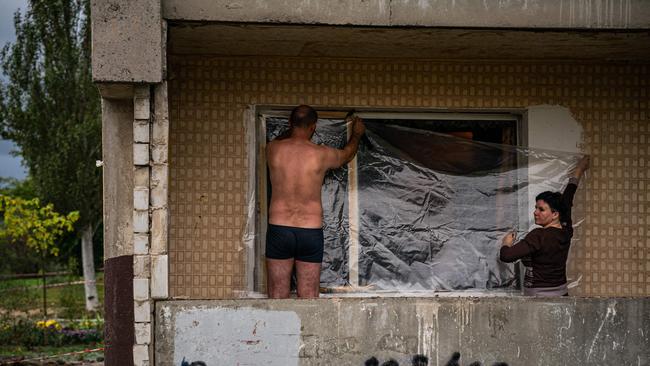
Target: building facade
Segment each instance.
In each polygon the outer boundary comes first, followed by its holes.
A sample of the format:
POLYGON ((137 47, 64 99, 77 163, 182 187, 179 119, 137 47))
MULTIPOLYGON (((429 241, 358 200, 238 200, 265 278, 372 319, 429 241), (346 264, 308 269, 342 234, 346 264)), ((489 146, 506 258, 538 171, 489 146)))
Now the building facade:
POLYGON ((504 361, 511 364, 604 363, 609 360, 633 364, 650 362, 648 350, 650 268, 650 5, 643 1, 335 1, 261 1, 93 1, 93 76, 102 94, 107 347, 106 364, 180 364, 179 360, 250 364, 359 364, 372 355, 405 359, 418 352, 443 365, 454 350, 485 363, 504 361), (257 206, 250 204, 259 180, 258 117, 264 111, 281 111, 304 102, 328 114, 349 110, 389 113, 513 113, 521 116, 518 142, 530 147, 591 154, 592 165, 582 190, 581 242, 572 251, 569 267, 574 283, 570 299, 536 299, 485 293, 478 297, 376 297, 334 296, 308 301, 251 299, 263 287, 262 264, 249 240, 257 206), (245 338, 231 328, 250 329, 245 338), (261 322, 267 326, 258 336, 254 330, 261 322))

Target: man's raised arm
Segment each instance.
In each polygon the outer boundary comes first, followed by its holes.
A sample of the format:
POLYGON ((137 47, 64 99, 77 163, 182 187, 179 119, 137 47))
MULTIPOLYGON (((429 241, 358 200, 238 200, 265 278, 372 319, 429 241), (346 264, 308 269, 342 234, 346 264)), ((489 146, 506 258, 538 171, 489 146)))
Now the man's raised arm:
POLYGON ((327 148, 326 163, 328 169, 335 169, 340 167, 352 160, 357 152, 359 143, 361 138, 365 132, 365 126, 360 117, 355 117, 352 121, 352 134, 347 144, 341 149, 327 148))

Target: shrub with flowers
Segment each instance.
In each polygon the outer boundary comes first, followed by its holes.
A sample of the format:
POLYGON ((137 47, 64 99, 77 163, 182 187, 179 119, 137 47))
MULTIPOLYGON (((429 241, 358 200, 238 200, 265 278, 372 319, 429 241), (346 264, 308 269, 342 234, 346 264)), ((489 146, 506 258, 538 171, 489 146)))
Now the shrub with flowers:
POLYGON ((103 341, 103 319, 99 318, 92 319, 84 318, 84 319, 61 322, 55 319, 42 320, 36 321, 26 318, 10 318, 4 317, 0 322, 0 344, 9 345, 19 345, 28 347, 32 347, 46 344, 52 346, 58 346, 78 344, 88 344, 99 343, 103 341))
POLYGON ((61 330, 62 326, 55 320, 53 319, 49 319, 51 320, 43 321, 39 321, 35 323, 38 328, 45 329, 61 330))

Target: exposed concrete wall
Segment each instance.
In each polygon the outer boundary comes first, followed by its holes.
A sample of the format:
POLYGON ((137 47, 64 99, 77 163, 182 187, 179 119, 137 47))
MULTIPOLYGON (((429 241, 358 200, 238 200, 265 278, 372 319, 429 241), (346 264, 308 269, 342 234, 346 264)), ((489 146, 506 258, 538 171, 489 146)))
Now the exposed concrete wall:
POLYGON ((269 0, 246 1, 226 0, 163 0, 163 17, 172 20, 196 20, 237 22, 351 25, 451 27, 526 28, 645 29, 650 28, 650 3, 643 0, 614 0, 610 1, 590 0, 513 0, 495 1, 473 0, 392 0, 338 1, 334 4, 329 1, 269 0))
POLYGON ((539 105, 527 108, 528 147, 533 148, 545 149, 575 153, 579 153, 584 143, 583 128, 571 114, 569 108, 557 105, 539 105))
POLYGON ((91 0, 92 22, 92 58, 93 80, 104 82, 146 82, 155 83, 162 81, 163 69, 163 29, 160 0, 143 0, 139 1, 121 0, 106 1, 98 0, 91 0))
POLYGON ((133 254, 133 231, 132 224, 133 194, 129 193, 133 191, 133 156, 132 152, 133 130, 133 103, 131 99, 122 100, 102 98, 102 138, 103 160, 103 188, 104 258, 108 259, 120 256, 133 254))
POLYGON ((462 353, 461 365, 480 360, 485 366, 501 360, 512 365, 593 365, 616 364, 641 365, 650 363, 650 310, 645 299, 594 299, 476 298, 405 298, 350 299, 210 301, 193 302, 187 301, 157 303, 156 352, 158 366, 178 365, 183 358, 189 361, 203 361, 210 365, 245 363, 255 354, 255 364, 282 365, 359 365, 372 355, 381 359, 394 358, 402 364, 410 364, 409 359, 415 354, 426 354, 430 359, 430 365, 444 365, 455 350, 462 353))

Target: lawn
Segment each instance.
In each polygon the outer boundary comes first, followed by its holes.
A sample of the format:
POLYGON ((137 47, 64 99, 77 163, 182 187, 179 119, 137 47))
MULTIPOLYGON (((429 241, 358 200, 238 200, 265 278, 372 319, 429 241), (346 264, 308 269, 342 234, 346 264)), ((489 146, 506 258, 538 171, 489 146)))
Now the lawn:
MULTIPOLYGON (((42 315, 43 302, 42 291, 42 279, 13 279, 0 281, 0 313, 8 311, 19 314, 23 313, 33 316, 42 315)), ((86 314, 85 305, 84 285, 80 283, 64 286, 47 288, 47 299, 48 317, 67 318, 80 317, 86 314)), ((83 281, 83 277, 77 276, 58 276, 47 278, 47 285, 60 284, 83 281)), ((98 272, 96 281, 100 304, 103 304, 103 272, 98 272)), ((101 306, 98 312, 103 313, 101 306)))
POLYGON ((35 363, 48 361, 60 364, 71 364, 80 363, 87 364, 89 362, 101 362, 104 358, 104 351, 92 351, 96 348, 104 347, 100 345, 89 349, 89 345, 71 345, 73 346, 52 347, 38 346, 30 349, 20 346, 0 346, 0 365, 8 365, 16 361, 21 361, 25 363, 29 360, 35 363))

